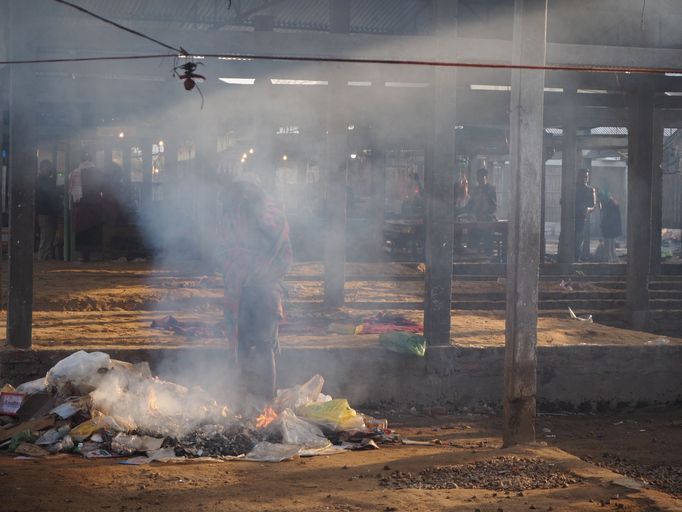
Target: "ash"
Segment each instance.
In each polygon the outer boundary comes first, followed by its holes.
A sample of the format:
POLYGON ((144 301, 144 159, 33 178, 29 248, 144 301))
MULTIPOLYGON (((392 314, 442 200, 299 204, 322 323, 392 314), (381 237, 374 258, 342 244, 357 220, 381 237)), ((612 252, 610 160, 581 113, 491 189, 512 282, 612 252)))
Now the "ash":
POLYGON ((168 440, 169 445, 175 448, 176 456, 197 457, 239 456, 250 452, 256 443, 262 440, 262 435, 248 427, 240 426, 205 425, 178 440, 172 439, 168 440))
POLYGON ((445 489, 463 488, 472 489, 482 489, 517 492, 534 489, 549 489, 563 487, 582 482, 576 475, 558 470, 555 465, 537 458, 526 458, 507 456, 484 461, 479 461, 465 465, 439 466, 429 467, 417 474, 407 472, 395 471, 390 476, 382 478, 381 485, 392 488, 445 489))

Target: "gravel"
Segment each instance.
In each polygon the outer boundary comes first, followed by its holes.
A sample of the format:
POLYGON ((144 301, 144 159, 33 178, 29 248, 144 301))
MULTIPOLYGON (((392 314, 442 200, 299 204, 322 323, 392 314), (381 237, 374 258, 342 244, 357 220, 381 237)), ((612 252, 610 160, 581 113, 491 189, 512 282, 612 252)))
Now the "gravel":
POLYGON ((641 481, 646 485, 672 495, 678 498, 682 498, 682 466, 673 464, 643 464, 624 458, 612 453, 604 452, 601 458, 597 458, 585 457, 586 460, 599 466, 608 468, 613 471, 641 481))
POLYGON ((537 458, 528 458, 509 456, 505 456, 463 465, 435 466, 429 467, 417 474, 395 471, 380 480, 381 485, 392 488, 445 489, 462 488, 520 492, 526 490, 559 488, 582 482, 576 475, 558 470, 555 465, 537 458))

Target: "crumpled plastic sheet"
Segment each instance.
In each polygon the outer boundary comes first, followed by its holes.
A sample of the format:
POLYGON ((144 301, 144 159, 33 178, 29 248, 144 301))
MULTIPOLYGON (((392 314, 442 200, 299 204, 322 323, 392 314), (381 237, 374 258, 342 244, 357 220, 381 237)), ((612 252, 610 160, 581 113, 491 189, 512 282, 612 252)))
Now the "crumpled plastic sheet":
POLYGON ((50 369, 45 377, 48 385, 56 387, 57 390, 63 393, 72 390, 78 390, 82 395, 92 390, 103 376, 102 370, 107 370, 111 368, 111 360, 108 354, 101 352, 93 352, 89 353, 81 350, 72 354, 61 360, 50 369))
POLYGON ((299 418, 289 409, 285 409, 268 427, 269 432, 275 431, 281 433, 283 444, 295 444, 307 448, 323 448, 331 445, 330 441, 323 434, 319 427, 299 418))
POLYGON ((243 459, 248 461, 269 462, 280 462, 291 459, 298 455, 302 447, 300 445, 280 444, 271 443, 266 441, 263 441, 256 444, 254 447, 243 459))
POLYGON ((113 451, 120 454, 131 454, 137 452, 145 452, 155 450, 159 450, 163 444, 164 438, 158 438, 140 435, 132 435, 121 432, 116 435, 112 440, 111 445, 113 451))
POLYGON ((280 390, 277 390, 277 395, 274 401, 274 409, 281 410, 287 409, 296 410, 309 403, 317 401, 321 393, 324 383, 324 378, 318 374, 316 374, 304 384, 280 390))
POLYGON ((37 393, 46 390, 48 386, 47 381, 45 377, 41 377, 41 378, 21 384, 16 389, 17 392, 29 394, 37 393))

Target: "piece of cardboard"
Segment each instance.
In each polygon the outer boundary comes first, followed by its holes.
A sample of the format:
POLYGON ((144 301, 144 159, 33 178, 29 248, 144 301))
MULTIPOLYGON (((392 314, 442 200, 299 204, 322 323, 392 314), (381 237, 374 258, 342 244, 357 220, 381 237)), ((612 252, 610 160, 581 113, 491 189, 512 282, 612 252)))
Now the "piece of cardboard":
POLYGON ((33 419, 42 417, 48 414, 56 405, 56 397, 47 392, 38 392, 27 396, 17 413, 17 415, 20 421, 27 421, 33 419))
POLYGON ((24 401, 27 394, 11 391, 9 392, 0 392, 0 415, 16 416, 24 401))
POLYGON ((9 429, 0 430, 0 443, 10 439, 16 434, 23 431, 28 430, 34 431, 47 429, 53 427, 55 423, 55 418, 52 416, 47 416, 45 417, 21 423, 9 429))
POLYGON ((22 455, 32 457, 43 457, 49 455, 49 452, 39 446, 30 443, 24 442, 19 445, 15 450, 15 454, 22 455))

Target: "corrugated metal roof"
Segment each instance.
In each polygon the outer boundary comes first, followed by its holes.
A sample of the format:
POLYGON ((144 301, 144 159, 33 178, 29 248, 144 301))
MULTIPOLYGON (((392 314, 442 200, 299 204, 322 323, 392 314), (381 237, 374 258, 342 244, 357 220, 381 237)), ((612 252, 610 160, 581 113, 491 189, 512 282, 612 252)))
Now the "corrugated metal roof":
MULTIPOLYGON (((329 26, 329 0, 233 0, 230 9, 228 0, 165 0, 161 1, 139 0, 78 0, 80 5, 101 15, 119 20, 136 20, 165 22, 178 27, 210 28, 225 27, 252 27, 256 16, 265 15, 273 16, 275 29, 327 31, 329 26)), ((429 25, 431 0, 349 0, 351 4, 351 32, 385 34, 415 34, 425 32, 429 25)), ((65 7, 65 15, 74 14, 65 7)))

